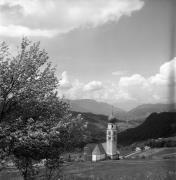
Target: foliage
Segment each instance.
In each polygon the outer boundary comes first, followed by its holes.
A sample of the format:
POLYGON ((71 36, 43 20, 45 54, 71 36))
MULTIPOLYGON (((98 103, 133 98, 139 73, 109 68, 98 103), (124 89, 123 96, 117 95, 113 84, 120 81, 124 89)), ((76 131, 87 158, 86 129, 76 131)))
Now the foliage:
POLYGON ((69 106, 57 97, 57 93, 58 80, 55 74, 55 68, 52 68, 51 63, 47 63, 48 56, 45 50, 40 50, 39 43, 33 43, 24 37, 21 44, 21 48, 15 57, 10 57, 8 46, 4 43, 1 44, 0 49, 0 152, 0 158, 3 159, 10 157, 14 160, 16 166, 20 171, 25 180, 34 178, 39 171, 39 163, 44 160, 44 164, 46 169, 45 179, 51 179, 56 169, 60 167, 61 163, 60 156, 63 152, 72 150, 74 148, 85 142, 86 138, 85 132, 86 125, 80 115, 73 117, 69 110, 69 106))
POLYGON ((32 118, 36 119, 45 117, 49 117, 51 113, 55 110, 52 105, 48 104, 54 100, 51 98, 48 102, 48 97, 54 96, 55 97, 54 93, 58 85, 58 81, 55 75, 55 70, 48 61, 48 56, 45 50, 40 50, 40 43, 31 43, 28 39, 24 38, 21 43, 21 47, 16 56, 12 57, 10 55, 8 47, 5 43, 2 43, 0 47, 0 121, 12 121, 21 116, 25 119, 32 118), (44 116, 40 117, 42 113, 44 116))
MULTIPOLYGON (((91 138, 87 139, 87 143, 97 143, 104 142, 106 140, 106 136, 107 120, 107 116, 103 115, 99 115, 90 113, 81 113, 81 114, 83 118, 84 119, 88 122, 87 124, 87 128, 89 131, 89 136, 87 136, 91 138)), ((79 113, 77 112, 73 112, 72 111, 73 115, 77 115, 79 113)))
POLYGON ((5 128, 1 129, 0 133, 1 137, 1 147, 4 147, 4 152, 7 152, 6 156, 9 155, 13 155, 14 160, 16 165, 19 169, 24 178, 28 178, 34 176, 38 172, 38 168, 36 165, 45 159, 46 175, 44 176, 50 179, 54 171, 59 168, 61 164, 60 155, 64 152, 68 151, 79 145, 79 143, 86 141, 86 136, 82 136, 82 135, 86 128, 86 124, 83 125, 83 122, 80 116, 75 118, 71 117, 64 117, 62 121, 59 121, 59 123, 55 123, 55 126, 48 126, 48 123, 42 122, 36 122, 30 117, 24 126, 23 122, 20 118, 16 120, 16 124, 13 124, 13 129, 15 125, 18 129, 13 130, 9 125, 5 128), (75 133, 77 128, 79 128, 79 133, 75 133), (77 143, 73 144, 77 141, 77 143))
POLYGON ((176 138, 175 138, 169 137, 171 138, 165 138, 155 139, 151 139, 145 142, 145 145, 149 146, 153 148, 169 147, 176 147, 176 138))

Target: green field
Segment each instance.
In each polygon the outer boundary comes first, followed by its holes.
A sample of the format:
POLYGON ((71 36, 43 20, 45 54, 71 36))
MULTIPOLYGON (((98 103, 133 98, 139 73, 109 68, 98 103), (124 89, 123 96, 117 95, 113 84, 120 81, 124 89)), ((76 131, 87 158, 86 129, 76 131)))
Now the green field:
MULTIPOLYGON (((170 159, 166 160, 161 160, 114 160, 103 161, 95 163, 89 162, 77 162, 65 164, 63 168, 63 179, 66 180, 82 180, 80 179, 87 180, 175 180, 176 178, 176 160, 172 160, 170 159)), ((0 180, 22 180, 17 173, 17 170, 16 172, 8 171, 4 171, 0 173, 0 180)))
POLYGON ((176 158, 176 148, 153 148, 151 149, 138 152, 134 152, 134 154, 132 154, 127 158, 140 159, 138 158, 142 159, 140 158, 155 159, 164 159, 162 158, 171 159, 176 158))
POLYGON ((71 176, 75 175, 84 179, 84 178, 89 177, 90 179, 113 180, 140 180, 144 179, 157 180, 175 180, 176 178, 176 161, 174 160, 120 160, 118 161, 104 161, 96 163, 76 163, 71 165, 67 167, 65 167, 65 174, 71 174, 71 176))
POLYGON ((161 151, 155 154, 155 156, 160 157, 171 156, 175 156, 176 158, 176 148, 163 148, 163 151, 161 151))

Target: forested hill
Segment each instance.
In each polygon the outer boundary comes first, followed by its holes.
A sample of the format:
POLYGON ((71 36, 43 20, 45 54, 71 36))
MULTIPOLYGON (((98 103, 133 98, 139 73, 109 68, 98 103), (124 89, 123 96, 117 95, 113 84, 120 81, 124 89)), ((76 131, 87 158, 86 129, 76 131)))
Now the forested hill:
POLYGON ((176 135, 176 112, 165 112, 161 113, 153 113, 140 125, 135 128, 131 128, 119 133, 118 136, 118 143, 125 145, 128 145, 138 141, 141 141, 149 139, 153 139, 163 137, 168 137, 176 135))
MULTIPOLYGON (((99 115, 91 113, 85 113, 73 112, 71 113, 75 116, 79 114, 81 114, 83 118, 87 123, 88 121, 88 129, 91 134, 91 142, 104 142, 106 139, 106 131, 108 120, 108 116, 103 115, 99 115)), ((123 120, 117 120, 117 123, 119 131, 122 131, 128 128, 135 127, 140 123, 136 121, 129 121, 129 123, 123 120)))
POLYGON ((157 113, 166 112, 176 112, 176 104, 166 104, 159 103, 155 104, 143 104, 138 106, 127 112, 126 117, 128 120, 132 120, 136 119, 135 120, 139 119, 144 120, 151 114, 155 112, 157 113))

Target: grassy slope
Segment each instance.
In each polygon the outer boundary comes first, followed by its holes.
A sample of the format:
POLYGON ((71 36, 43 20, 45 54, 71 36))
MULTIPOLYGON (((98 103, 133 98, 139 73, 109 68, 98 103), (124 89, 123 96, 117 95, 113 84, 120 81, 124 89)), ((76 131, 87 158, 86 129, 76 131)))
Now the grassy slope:
MULTIPOLYGON (((175 180, 176 178, 176 171, 175 169, 176 165, 176 161, 172 160, 149 160, 151 161, 145 160, 126 160, 112 161, 108 160, 110 161, 105 161, 94 163, 89 162, 73 163, 68 164, 64 166, 63 171, 65 175, 63 180, 79 180, 83 179, 90 180, 175 180)), ((6 173, 2 174, 2 171, 0 174, 0 180, 23 180, 16 174, 18 173, 6 173)))
POLYGON ((65 172, 68 176, 69 172, 73 178, 73 174, 80 175, 78 176, 85 177, 91 177, 98 180, 98 178, 104 180, 116 180, 120 179, 125 180, 140 180, 144 179, 157 180, 166 180, 165 177, 169 176, 170 180, 174 180, 176 177, 176 173, 175 169, 176 161, 168 160, 149 160, 151 161, 143 160, 120 160, 118 161, 105 161, 94 163, 77 163, 72 165, 65 168, 65 172))
POLYGON ((154 113, 149 116, 142 124, 134 128, 128 129, 127 130, 122 132, 118 134, 119 143, 126 145, 128 145, 138 141, 142 141, 153 138, 153 139, 163 137, 167 137, 174 136, 176 132, 176 120, 175 122, 176 117, 176 113, 172 112, 165 112, 163 113, 154 113))
POLYGON ((138 152, 135 154, 128 157, 129 158, 144 158, 144 157, 148 159, 159 159, 168 158, 166 159, 172 158, 172 159, 176 158, 176 148, 153 148, 145 151, 139 152, 138 152))

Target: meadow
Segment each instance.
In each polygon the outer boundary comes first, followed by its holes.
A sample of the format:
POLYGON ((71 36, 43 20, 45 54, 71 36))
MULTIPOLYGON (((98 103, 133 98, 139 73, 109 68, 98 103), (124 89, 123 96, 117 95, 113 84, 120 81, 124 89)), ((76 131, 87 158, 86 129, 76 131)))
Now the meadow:
POLYGON ((65 167, 64 172, 65 170, 65 175, 64 179, 66 180, 77 179, 82 179, 87 180, 85 179, 96 180, 175 180, 176 178, 176 161, 174 160, 120 160, 118 161, 105 161, 94 163, 88 162, 90 163, 82 163, 72 164, 71 166, 65 167))
MULTIPOLYGON (((61 169, 62 173, 61 180, 176 180, 176 160, 175 156, 170 156, 173 157, 165 160, 163 155, 171 155, 175 154, 176 148, 161 148, 156 151, 155 149, 146 151, 147 152, 141 152, 141 156, 144 153, 149 153, 144 155, 150 158, 142 159, 107 160, 96 162, 89 162, 91 161, 83 162, 66 162, 61 169), (151 159, 150 156, 158 157, 151 159)), ((0 171, 0 180, 23 180, 16 169, 8 169, 0 171)), ((37 177, 37 180, 42 178, 37 177)))
MULTIPOLYGON (((110 161, 104 161, 95 163, 89 162, 78 162, 65 164, 65 165, 62 170, 63 170, 63 175, 60 179, 67 180, 175 180, 176 178, 176 160, 124 160, 114 161, 108 160, 110 161)), ((22 180, 17 171, 2 171, 0 174, 0 180, 22 180)))

